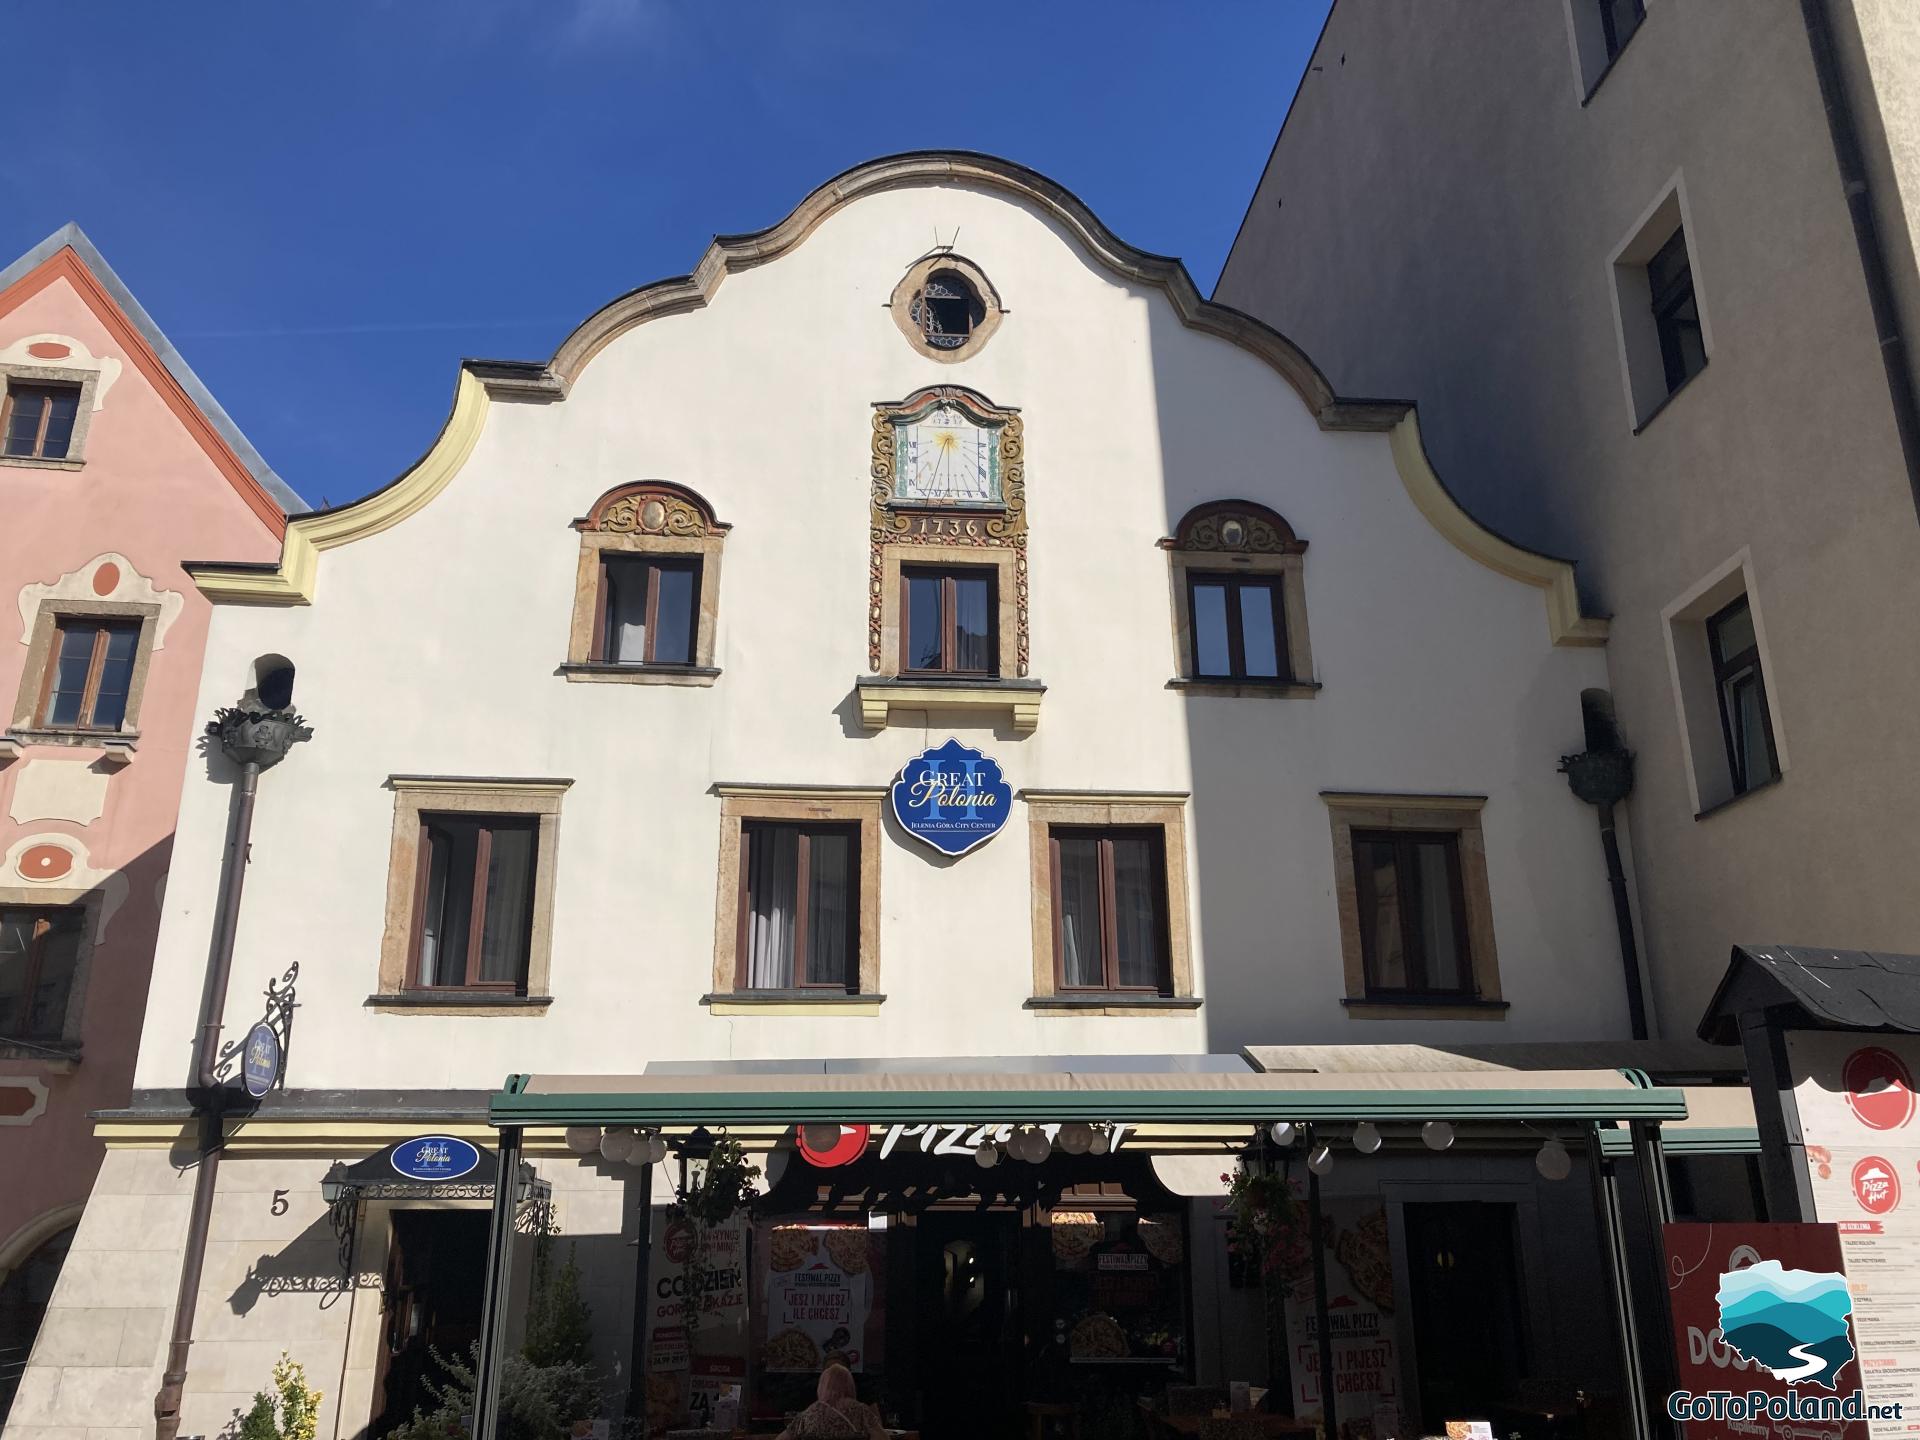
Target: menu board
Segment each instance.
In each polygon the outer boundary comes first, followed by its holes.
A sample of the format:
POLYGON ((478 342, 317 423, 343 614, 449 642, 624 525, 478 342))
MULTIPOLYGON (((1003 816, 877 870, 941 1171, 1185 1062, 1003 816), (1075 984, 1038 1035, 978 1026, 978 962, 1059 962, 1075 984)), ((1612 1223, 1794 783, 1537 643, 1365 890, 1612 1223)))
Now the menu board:
POLYGON ((1137 1216, 1131 1211, 1062 1210, 1049 1213, 1057 1309, 1067 1328, 1069 1361, 1076 1364, 1131 1361, 1175 1362, 1183 1355, 1185 1336, 1183 1298, 1186 1261, 1183 1218, 1177 1214, 1137 1216))
MULTIPOLYGON (((1386 1212, 1377 1199, 1321 1199, 1328 1243, 1325 1268, 1339 1435, 1345 1440, 1397 1430, 1399 1370, 1394 1319, 1393 1273, 1386 1212)), ((1310 1272, 1287 1289, 1285 1311, 1295 1416, 1318 1417, 1322 1412, 1320 1356, 1314 1282, 1310 1272)), ((1305 1186, 1295 1182, 1304 1215, 1305 1186)))
POLYGON ((765 1251, 766 1297, 760 1368, 767 1373, 817 1374, 824 1365, 837 1362, 857 1373, 875 1367, 883 1324, 875 1292, 875 1272, 883 1263, 885 1235, 859 1225, 784 1224, 767 1227, 765 1251))
POLYGON ((1855 1309, 1852 1316, 1865 1397, 1875 1404, 1900 1403, 1906 1419, 1869 1421, 1874 1440, 1920 1434, 1920 1131, 1913 1077, 1920 1068, 1920 1039, 1843 1032, 1795 1031, 1786 1037, 1818 1220, 1836 1223, 1855 1309))

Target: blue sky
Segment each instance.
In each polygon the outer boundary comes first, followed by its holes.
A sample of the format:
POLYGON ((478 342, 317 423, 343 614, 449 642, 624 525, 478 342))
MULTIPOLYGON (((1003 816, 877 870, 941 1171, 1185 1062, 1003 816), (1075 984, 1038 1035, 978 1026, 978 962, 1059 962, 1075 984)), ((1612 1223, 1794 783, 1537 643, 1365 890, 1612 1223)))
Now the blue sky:
POLYGON ((0 104, 0 264, 76 219, 274 467, 312 503, 341 503, 385 483, 425 450, 444 419, 461 356, 545 359, 578 321, 617 293, 691 268, 712 234, 768 226, 829 175, 872 156, 921 147, 983 149, 1028 164, 1076 191, 1129 243, 1185 258, 1203 292, 1210 290, 1323 20, 1330 0, 976 3, 961 8, 859 3, 671 3, 667 0, 342 0, 338 3, 122 5, 103 10, 79 47, 65 6, 8 9, 8 80, 0 104))

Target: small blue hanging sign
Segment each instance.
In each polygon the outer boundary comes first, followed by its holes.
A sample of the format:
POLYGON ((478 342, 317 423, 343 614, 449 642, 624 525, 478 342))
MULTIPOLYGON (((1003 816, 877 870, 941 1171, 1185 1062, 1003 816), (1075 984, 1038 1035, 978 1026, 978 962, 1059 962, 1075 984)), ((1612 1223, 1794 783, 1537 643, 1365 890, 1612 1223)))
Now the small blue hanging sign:
POLYGON ((282 1046, 277 1034, 265 1021, 254 1025, 246 1038, 242 1051, 242 1080, 247 1094, 256 1099, 264 1097, 273 1087, 279 1077, 282 1058, 282 1046))
POLYGON ((1013 794, 997 761, 951 738, 939 747, 927 750, 907 762, 891 788, 891 802, 896 819, 909 834, 942 854, 958 857, 989 841, 1008 822, 1013 794))
POLYGON ((469 1142, 455 1137, 430 1135, 416 1138, 395 1146, 391 1155, 391 1167, 404 1178, 422 1181, 451 1181, 466 1175, 478 1166, 481 1158, 479 1150, 469 1142))

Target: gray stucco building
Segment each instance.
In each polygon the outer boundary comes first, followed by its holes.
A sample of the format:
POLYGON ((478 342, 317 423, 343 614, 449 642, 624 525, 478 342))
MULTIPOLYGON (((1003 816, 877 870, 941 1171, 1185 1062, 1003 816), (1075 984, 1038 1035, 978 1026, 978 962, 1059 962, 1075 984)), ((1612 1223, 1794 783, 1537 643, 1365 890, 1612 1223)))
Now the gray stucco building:
POLYGON ((1638 757, 1638 785, 1626 809, 1656 1034, 1690 1033, 1736 941, 1920 950, 1914 814, 1920 804, 1913 621, 1920 599, 1913 385, 1904 355, 1920 311, 1911 192, 1920 181, 1920 12, 1898 0, 1702 4, 1681 0, 1338 0, 1260 180, 1214 297, 1272 323, 1315 356, 1340 394, 1413 397, 1435 469, 1474 516, 1522 544, 1576 559, 1587 610, 1613 616, 1608 656, 1621 732, 1638 757))

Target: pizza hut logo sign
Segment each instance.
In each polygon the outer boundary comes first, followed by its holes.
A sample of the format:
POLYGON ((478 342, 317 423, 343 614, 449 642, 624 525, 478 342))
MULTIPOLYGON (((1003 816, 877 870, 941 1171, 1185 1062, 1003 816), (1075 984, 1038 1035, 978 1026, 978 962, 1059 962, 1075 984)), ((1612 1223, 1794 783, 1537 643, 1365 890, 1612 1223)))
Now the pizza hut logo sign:
POLYGON ((663 1237, 663 1247, 669 1261, 676 1265, 685 1265, 692 1259, 696 1237, 694 1227, 684 1220, 675 1220, 668 1224, 663 1237))
POLYGON ((1867 1214, 1884 1215, 1895 1209, 1900 1201, 1900 1186, 1895 1167, 1881 1156, 1867 1155, 1856 1163, 1851 1174, 1851 1184, 1857 1202, 1867 1214))
POLYGON ((1899 1057, 1882 1047, 1863 1047, 1849 1055, 1843 1066, 1842 1077, 1847 1105, 1861 1124, 1873 1130, 1888 1131, 1904 1127, 1914 1115, 1916 1102, 1911 1075, 1899 1057))

